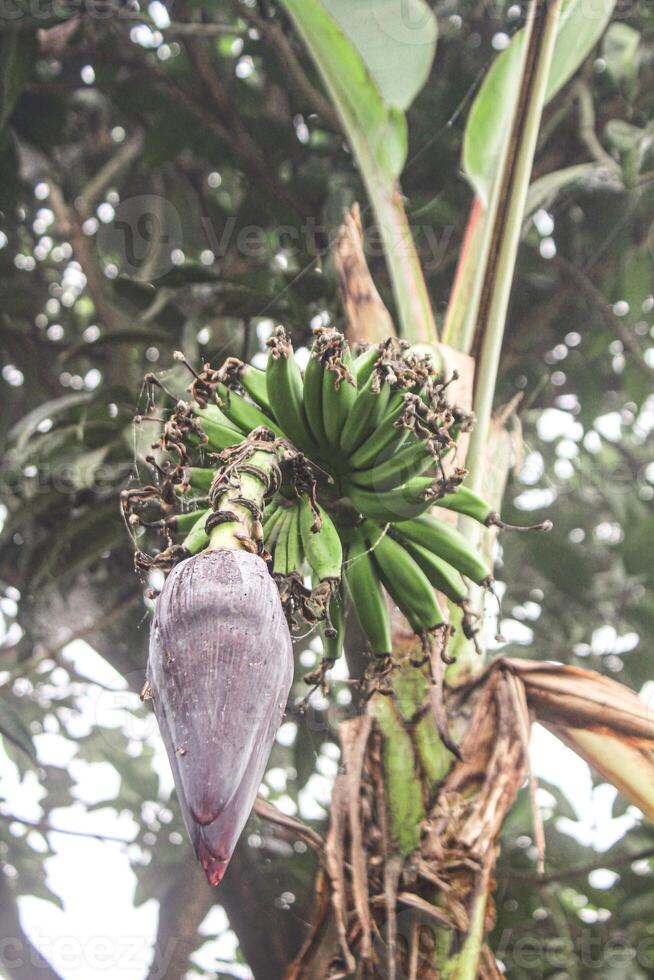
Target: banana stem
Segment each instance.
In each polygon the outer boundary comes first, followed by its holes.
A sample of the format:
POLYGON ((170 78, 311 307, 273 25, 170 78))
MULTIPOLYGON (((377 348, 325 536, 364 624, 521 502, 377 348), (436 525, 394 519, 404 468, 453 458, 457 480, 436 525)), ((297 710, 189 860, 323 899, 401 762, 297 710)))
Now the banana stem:
POLYGON ((454 281, 449 299, 443 331, 442 343, 466 353, 470 353, 481 293, 481 288, 488 257, 488 243, 484 249, 487 227, 491 225, 492 201, 490 211, 477 195, 473 200, 461 249, 454 281))
POLYGON ((562 0, 549 0, 543 6, 534 4, 530 6, 521 84, 511 130, 498 180, 498 197, 489 250, 489 264, 486 271, 479 312, 479 329, 482 340, 482 348, 478 366, 474 408, 476 420, 469 447, 470 470, 467 484, 476 491, 481 487, 486 463, 484 451, 488 438, 499 363, 525 207, 554 48, 562 0))
MULTIPOLYGON (((477 368, 474 408, 476 419, 468 450, 469 472, 466 485, 476 492, 481 491, 490 466, 494 472, 496 461, 489 461, 488 447, 491 441, 491 419, 500 356, 525 207, 561 8, 561 0, 547 0, 544 6, 531 4, 526 28, 526 41, 520 88, 509 135, 491 201, 480 259, 485 272, 478 319, 482 346, 477 368)), ((485 665, 470 641, 461 637, 457 644, 455 664, 447 670, 446 681, 453 685, 478 673, 485 665)), ((492 547, 492 540, 480 541, 481 529, 471 518, 460 517, 459 527, 463 535, 476 547, 492 547)), ((475 587, 471 593, 471 608, 483 619, 485 595, 475 587)))
POLYGON ((233 520, 222 520, 211 529, 208 550, 224 549, 239 550, 252 550, 252 543, 256 544, 255 525, 263 510, 265 498, 278 477, 279 465, 274 443, 270 443, 270 449, 254 448, 235 462, 229 474, 229 487, 223 493, 219 483, 213 508, 214 515, 233 516, 233 520))
POLYGON ((488 876, 484 875, 481 882, 482 886, 480 891, 476 895, 471 915, 469 929, 463 946, 460 952, 446 964, 443 970, 443 980, 476 980, 479 974, 479 960, 484 939, 485 923, 489 883, 488 876))

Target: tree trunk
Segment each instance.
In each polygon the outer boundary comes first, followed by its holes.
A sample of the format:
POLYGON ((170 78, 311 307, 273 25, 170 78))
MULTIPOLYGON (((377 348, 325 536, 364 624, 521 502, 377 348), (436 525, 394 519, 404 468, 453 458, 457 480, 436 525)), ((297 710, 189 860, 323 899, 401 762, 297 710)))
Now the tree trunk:
POLYGON ((396 665, 370 697, 365 714, 340 725, 344 773, 338 777, 334 789, 325 858, 326 871, 319 883, 310 938, 286 976, 287 980, 314 980, 353 976, 397 980, 490 977, 501 976, 490 951, 484 948, 484 934, 493 926, 493 874, 501 825, 527 775, 526 735, 529 723, 523 687, 508 670, 490 670, 479 680, 447 695, 449 729, 459 737, 461 759, 455 759, 440 739, 436 703, 438 686, 428 672, 438 673, 441 650, 436 650, 428 665, 414 666, 410 643, 395 651, 396 665))

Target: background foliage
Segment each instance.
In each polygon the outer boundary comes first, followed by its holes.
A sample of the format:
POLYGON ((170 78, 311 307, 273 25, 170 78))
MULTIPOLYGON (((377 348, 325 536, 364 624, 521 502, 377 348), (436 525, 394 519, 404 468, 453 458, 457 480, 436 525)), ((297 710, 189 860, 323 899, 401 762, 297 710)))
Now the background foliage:
MULTIPOLYGON (((182 936, 181 961, 201 942, 196 930, 213 902, 222 903, 240 943, 235 963, 248 961, 258 976, 273 976, 301 942, 314 868, 303 841, 255 819, 221 891, 212 894, 195 875, 175 804, 152 762, 155 742, 134 695, 109 738, 98 712, 88 712, 88 681, 71 663, 65 648, 75 637, 87 640, 137 691, 142 683, 148 629, 116 493, 141 462, 149 432, 132 424, 142 375, 153 370, 181 393, 186 382, 172 363, 172 351, 182 348, 191 360, 257 356, 275 322, 285 323, 297 349, 307 342, 312 324, 340 321, 337 288, 329 247, 347 204, 367 201, 331 108, 303 48, 277 8, 222 2, 84 9, 25 4, 1 24, 2 90, 0 105, 0 232, 3 467, 0 569, 4 631, 0 669, 5 765, 39 776, 41 817, 36 830, 12 819, 12 801, 0 803, 0 849, 5 857, 1 930, 11 936, 16 895, 59 901, 47 885, 48 827, 76 798, 75 780, 65 765, 45 765, 37 758, 40 733, 59 733, 79 760, 108 762, 120 776, 117 792, 98 804, 132 816, 135 830, 127 854, 137 878, 135 902, 160 901, 160 939, 182 936)), ((504 537, 498 577, 505 585, 496 651, 590 666, 654 697, 648 656, 654 631, 651 431, 654 427, 654 303, 651 278, 654 204, 652 19, 648 5, 625 5, 575 78, 561 90, 546 111, 503 357, 499 402, 521 395, 522 450, 506 502, 506 517, 554 520, 551 536, 504 537)), ((503 831, 495 946, 511 977, 645 977, 652 972, 653 831, 631 810, 633 828, 601 855, 583 841, 574 809, 559 788, 542 784, 549 878, 537 884, 528 799, 520 799, 503 831)), ((472 193, 459 173, 466 111, 484 73, 522 20, 520 6, 437 3, 439 45, 433 72, 409 112, 409 149, 402 187, 438 319, 444 314, 472 193)), ((283 810, 321 821, 326 788, 337 767, 336 718, 348 711, 351 690, 341 677, 330 706, 317 695, 306 714, 293 713, 273 754, 266 791, 283 810)), ((368 258, 385 301, 393 306, 378 238, 369 227, 368 258)), ((301 674, 317 657, 306 637, 294 700, 303 695, 301 674)), ((193 975, 232 975, 237 966, 225 964, 193 975)))

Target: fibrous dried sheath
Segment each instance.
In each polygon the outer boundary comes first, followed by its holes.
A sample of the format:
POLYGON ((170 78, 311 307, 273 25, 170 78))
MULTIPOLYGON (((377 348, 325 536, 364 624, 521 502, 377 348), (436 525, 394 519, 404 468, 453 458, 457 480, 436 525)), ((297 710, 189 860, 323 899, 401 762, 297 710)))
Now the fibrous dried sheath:
POLYGON ((197 856, 211 884, 220 882, 244 825, 251 811, 285 708, 293 677, 293 659, 291 639, 278 591, 262 559, 245 551, 215 550, 189 558, 173 568, 158 600, 151 632, 147 679, 152 693, 154 708, 170 761, 184 819, 197 856))

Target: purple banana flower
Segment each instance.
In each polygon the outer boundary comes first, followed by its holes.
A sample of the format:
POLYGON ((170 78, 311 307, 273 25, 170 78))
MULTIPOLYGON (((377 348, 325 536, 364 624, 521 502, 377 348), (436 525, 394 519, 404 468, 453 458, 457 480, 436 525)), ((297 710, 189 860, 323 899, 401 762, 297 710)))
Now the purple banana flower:
POLYGON ((254 803, 283 714, 293 679, 293 655, 290 635, 277 589, 262 559, 245 551, 215 550, 188 558, 173 568, 158 599, 151 634, 147 676, 157 718, 169 758, 185 823, 197 856, 212 886, 220 882, 254 803))

